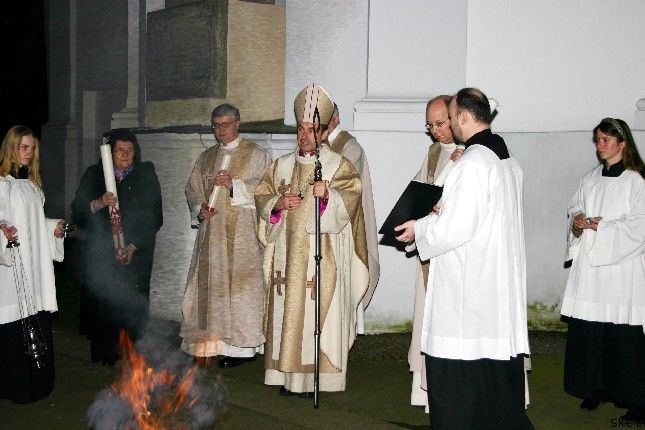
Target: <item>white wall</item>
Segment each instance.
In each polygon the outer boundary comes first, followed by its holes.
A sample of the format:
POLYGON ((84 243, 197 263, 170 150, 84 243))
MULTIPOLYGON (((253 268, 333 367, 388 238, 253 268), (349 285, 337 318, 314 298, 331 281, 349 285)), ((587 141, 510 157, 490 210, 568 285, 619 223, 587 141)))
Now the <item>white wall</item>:
POLYGON ((368 2, 364 0, 350 0, 317 2, 296 0, 286 0, 286 21, 285 108, 285 124, 295 124, 293 101, 300 90, 310 83, 315 82, 325 87, 339 107, 343 126, 351 129, 353 125, 352 109, 354 102, 363 98, 366 92, 367 54, 367 12, 368 2))
POLYGON ((568 0, 517 1, 499 0, 468 0, 468 12, 467 85, 478 87, 497 98, 504 112, 495 125, 502 131, 576 131, 589 130, 602 118, 607 116, 620 117, 633 126, 635 102, 645 96, 645 22, 645 2, 636 0, 568 0))
POLYGON ((370 0, 369 5, 369 46, 368 99, 411 99, 428 98, 438 94, 454 92, 463 86, 465 81, 466 51, 466 20, 467 0, 406 0, 402 2, 393 2, 389 0, 370 0))
MULTIPOLYGON (((640 22, 645 16, 645 2, 621 0, 609 3, 598 0, 558 2, 475 0, 456 2, 410 0, 396 4, 383 0, 371 0, 370 4, 369 33, 368 95, 355 104, 354 132, 366 151, 372 174, 377 224, 381 224, 402 190, 419 168, 430 140, 423 132, 425 100, 437 94, 453 92, 463 86, 477 86, 500 102, 499 114, 492 127, 507 140, 509 147, 519 160, 525 172, 524 208, 527 251, 528 297, 529 303, 559 304, 568 272, 563 267, 567 221, 566 207, 582 175, 596 164, 591 137, 591 129, 605 116, 621 117, 633 126, 636 100, 645 97, 645 50, 639 45, 645 38, 645 26, 640 22), (442 39, 431 33, 433 28, 441 28, 442 39), (467 37, 467 44, 462 46, 460 37, 467 37)), ((415 265, 400 253, 380 247, 382 275, 373 300, 366 313, 367 326, 411 319, 415 265)), ((641 153, 645 153, 642 131, 638 134, 641 153)))

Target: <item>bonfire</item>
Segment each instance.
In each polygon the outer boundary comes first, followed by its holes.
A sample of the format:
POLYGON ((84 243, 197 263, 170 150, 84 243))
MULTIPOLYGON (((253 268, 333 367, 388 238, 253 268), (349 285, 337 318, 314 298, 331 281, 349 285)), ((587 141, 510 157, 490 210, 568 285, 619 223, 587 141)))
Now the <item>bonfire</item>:
POLYGON ((126 332, 121 330, 119 341, 122 371, 110 387, 100 392, 96 400, 88 411, 89 427, 95 430, 113 429, 132 430, 178 430, 203 429, 213 425, 217 416, 224 408, 224 390, 218 377, 209 373, 206 367, 193 362, 192 358, 175 349, 169 351, 167 346, 160 348, 157 341, 151 341, 149 336, 136 344, 142 352, 138 351, 126 332))

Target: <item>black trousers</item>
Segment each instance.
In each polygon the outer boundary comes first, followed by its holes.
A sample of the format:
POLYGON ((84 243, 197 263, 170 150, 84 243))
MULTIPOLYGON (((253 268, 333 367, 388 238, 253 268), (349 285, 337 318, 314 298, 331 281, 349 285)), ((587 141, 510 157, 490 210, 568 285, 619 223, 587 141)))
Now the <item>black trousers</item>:
POLYGON ((525 384, 523 356, 514 357, 507 361, 486 359, 472 360, 462 360, 446 359, 426 356, 426 370, 431 426, 433 430, 453 429, 458 430, 475 429, 479 430, 494 429, 534 429, 526 414, 525 407, 525 384))

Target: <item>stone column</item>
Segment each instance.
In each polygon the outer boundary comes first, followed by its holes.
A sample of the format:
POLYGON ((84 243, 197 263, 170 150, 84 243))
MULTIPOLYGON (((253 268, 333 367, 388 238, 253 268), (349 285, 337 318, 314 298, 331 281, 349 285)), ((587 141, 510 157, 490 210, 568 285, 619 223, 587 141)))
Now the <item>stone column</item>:
POLYGON ((141 6, 139 0, 128 0, 128 84, 126 105, 124 109, 119 112, 112 113, 111 128, 132 128, 140 126, 139 95, 139 87, 140 85, 139 74, 140 23, 140 16, 141 6))
POLYGON ((73 198, 74 190, 66 185, 75 183, 69 176, 76 174, 79 157, 79 147, 77 143, 76 84, 77 60, 77 5, 76 0, 57 0, 46 3, 46 14, 48 22, 48 30, 49 107, 49 122, 42 127, 41 166, 44 182, 44 190, 46 198, 46 214, 50 217, 61 217, 66 215, 67 209, 65 203, 73 198), (61 178, 61 171, 65 171, 65 176, 61 178))

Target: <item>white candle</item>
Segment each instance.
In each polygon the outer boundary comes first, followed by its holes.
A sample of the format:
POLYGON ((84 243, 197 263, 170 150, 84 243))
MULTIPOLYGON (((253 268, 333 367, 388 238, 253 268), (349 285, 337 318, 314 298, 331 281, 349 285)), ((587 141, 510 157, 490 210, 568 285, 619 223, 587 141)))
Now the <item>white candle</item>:
MULTIPOLYGON (((221 186, 214 186, 209 198, 208 205, 209 208, 214 208, 221 188, 224 188, 221 186)), ((227 170, 229 166, 231 157, 230 154, 223 154, 222 161, 219 170, 227 170)))
MULTIPOLYGON (((110 145, 108 143, 100 145, 100 152, 103 169, 106 191, 111 192, 114 196, 118 198, 117 193, 112 154, 110 145)), ((119 205, 117 199, 117 203, 113 206, 109 206, 109 212, 114 242, 115 250, 117 251, 124 248, 123 230, 122 229, 119 205)))

